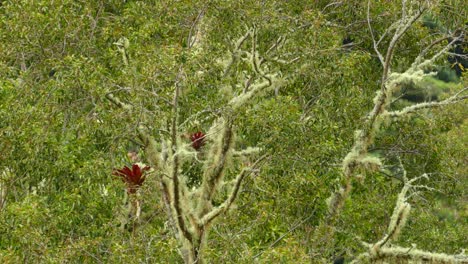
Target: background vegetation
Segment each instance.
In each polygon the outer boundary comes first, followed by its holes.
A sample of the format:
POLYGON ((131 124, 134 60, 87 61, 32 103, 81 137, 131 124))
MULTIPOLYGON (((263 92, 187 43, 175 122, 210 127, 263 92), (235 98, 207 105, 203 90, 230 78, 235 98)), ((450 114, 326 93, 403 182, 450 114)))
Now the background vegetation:
MULTIPOLYGON (((415 244, 424 250, 457 254, 467 248, 468 218, 467 195, 467 129, 466 102, 421 112, 383 127, 369 153, 383 159, 386 170, 369 174, 356 185, 336 224, 336 235, 330 248, 317 250, 314 232, 326 213, 326 201, 341 175, 341 162, 353 145, 354 131, 362 126, 366 115, 374 105, 372 99, 379 88, 382 68, 375 54, 367 23, 367 5, 366 1, 91 1, 0 1, 0 263, 180 263, 178 244, 171 232, 157 180, 148 176, 140 191, 143 203, 141 223, 131 232, 119 228, 126 188, 111 172, 128 164, 127 151, 139 150, 136 129, 142 117, 117 108, 104 96, 111 92, 134 106, 136 113, 151 112, 151 126, 155 135, 171 116, 170 103, 179 67, 185 68, 179 108, 182 121, 201 111, 201 115, 188 123, 186 133, 206 131, 228 96, 239 92, 234 80, 219 78, 235 42, 252 25, 258 29, 258 50, 263 55, 280 36, 286 39, 278 58, 268 66, 288 81, 287 85, 253 102, 237 118, 237 147, 258 146, 270 157, 259 173, 247 178, 235 206, 213 225, 205 254, 210 263, 312 263, 329 262, 342 255, 349 261, 364 250, 357 237, 369 242, 379 240, 385 232, 402 183, 398 176, 399 157, 411 178, 427 173, 431 176, 423 183, 437 191, 424 191, 411 199, 413 210, 398 244, 409 247, 415 244), (128 39, 127 57, 129 64, 125 67, 117 42, 124 37, 128 39), (200 43, 190 49, 194 39, 200 43)), ((442 35, 466 29, 468 7, 460 0, 434 2, 433 8, 404 35, 395 53, 393 70, 405 70, 423 48, 442 35)), ((423 100, 442 100, 468 84, 463 72, 458 76, 455 67, 464 68, 448 60, 451 55, 443 55, 434 66, 439 75, 402 89, 394 108, 423 100)), ((396 1, 373 1, 370 11, 372 28, 381 35, 400 15, 401 3, 396 1)), ((247 66, 238 65, 237 76, 248 75, 247 66)))

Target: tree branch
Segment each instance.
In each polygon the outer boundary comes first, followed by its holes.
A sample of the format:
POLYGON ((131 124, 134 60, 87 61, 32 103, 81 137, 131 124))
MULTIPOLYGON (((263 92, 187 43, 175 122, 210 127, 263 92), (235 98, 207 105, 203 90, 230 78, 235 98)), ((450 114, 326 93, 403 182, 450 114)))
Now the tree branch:
MULTIPOLYGON (((381 62, 382 66, 385 66, 385 62, 383 56, 378 49, 378 44, 376 41, 371 24, 370 19, 370 0, 368 0, 367 9, 367 22, 368 26, 371 36, 373 43, 373 47, 378 57, 380 62, 381 62)), ((386 34, 382 35, 385 36, 385 35, 386 34)))
MULTIPOLYGON (((414 70, 420 69, 424 70, 425 66, 432 65, 435 61, 435 60, 447 52, 454 43, 459 40, 458 36, 457 38, 455 38, 442 49, 437 53, 430 59, 428 59, 423 62, 422 61, 424 55, 428 52, 427 49, 422 52, 415 60, 412 66, 414 70)), ((435 45, 434 43, 442 40, 438 39, 440 40, 437 40, 433 43, 430 45, 435 45)))
MULTIPOLYGON (((308 216, 298 223, 296 224, 285 233, 283 234, 277 239, 273 242, 265 249, 261 251, 252 257, 252 259, 256 259, 257 258, 261 255, 268 249, 272 248, 273 247, 286 237, 289 234, 305 223, 315 215, 315 210, 316 212, 315 208, 314 211, 308 216)), ((316 199, 315 198, 312 202, 312 204, 315 204, 316 199)))
POLYGON ((434 41, 421 52, 415 60, 416 65, 417 64, 420 64, 425 55, 436 45, 450 38, 449 36, 445 36, 443 37, 438 39, 434 41))
POLYGON ((402 117, 403 116, 408 114, 413 113, 419 110, 424 109, 432 108, 441 107, 445 105, 448 105, 463 101, 463 100, 468 99, 468 95, 462 96, 458 96, 462 93, 468 90, 468 86, 461 90, 461 91, 449 98, 439 102, 429 102, 421 103, 409 106, 402 109, 402 110, 386 112, 382 115, 384 116, 388 116, 394 118, 402 117))
POLYGON ((205 215, 203 217, 200 222, 200 224, 204 225, 208 224, 217 217, 221 214, 228 210, 237 197, 239 191, 242 183, 243 179, 250 174, 253 170, 257 169, 259 165, 268 155, 264 155, 258 159, 250 168, 244 168, 239 174, 236 178, 234 182, 235 182, 233 189, 230 194, 228 198, 219 206, 215 208, 205 215))
MULTIPOLYGON (((388 47, 384 62, 385 62, 382 77, 382 88, 381 90, 383 94, 385 91, 385 86, 386 80, 390 71, 390 66, 394 51, 394 49, 399 40, 404 34, 412 25, 423 13, 426 9, 424 7, 423 9, 419 9, 411 18, 410 17, 406 23, 407 24, 400 24, 397 28, 393 37, 388 47)), ((403 15, 402 20, 399 21, 403 22, 406 18, 406 15, 403 15)), ((403 6, 405 5, 403 2, 403 6)))
POLYGON ((183 209, 181 205, 181 195, 179 183, 179 160, 177 142, 177 132, 178 128, 177 124, 178 120, 178 105, 179 91, 178 78, 180 77, 182 68, 179 68, 179 71, 175 85, 174 95, 173 102, 173 115, 171 123, 171 133, 172 167, 172 175, 173 199, 173 203, 174 209, 176 213, 176 217, 178 226, 182 233, 185 238, 191 242, 193 241, 193 238, 187 227, 185 222, 183 209))
POLYGON ((418 188, 433 189, 423 185, 414 185, 413 183, 423 178, 428 178, 427 174, 412 179, 408 179, 406 170, 402 167, 404 185, 397 198, 397 199, 386 234, 381 240, 373 244, 362 242, 362 244, 368 248, 368 252, 365 252, 359 255, 352 263, 358 263, 364 259, 375 260, 392 259, 407 260, 430 261, 441 263, 466 263, 468 260, 468 256, 463 254, 457 255, 450 255, 419 250, 414 248, 406 248, 393 245, 389 245, 392 241, 396 240, 398 236, 405 224, 412 206, 406 201, 413 195, 408 195, 409 190, 418 188))
MULTIPOLYGON (((222 123, 223 129, 222 133, 218 139, 213 144, 212 149, 210 149, 210 156, 209 160, 214 162, 208 166, 203 177, 201 202, 200 203, 201 207, 205 207, 206 203, 211 203, 211 200, 216 191, 216 187, 222 177, 229 152, 231 150, 233 133, 232 128, 232 120, 221 120, 217 121, 222 123)), ((205 209, 199 208, 203 211, 205 209)), ((205 215, 205 212, 201 213, 205 215)))
POLYGON ((468 256, 463 254, 457 255, 450 255, 442 253, 436 253, 427 251, 423 251, 418 249, 412 248, 408 248, 397 246, 390 247, 384 247, 379 250, 379 259, 391 258, 401 260, 407 260, 430 261, 433 263, 445 263, 449 264, 458 263, 468 263, 468 256))
MULTIPOLYGON (((385 109, 389 102, 391 94, 396 86, 398 81, 393 78, 389 78, 391 61, 393 56, 394 50, 399 40, 410 27, 422 14, 426 8, 418 9, 415 14, 408 18, 406 7, 403 7, 403 11, 402 17, 397 25, 392 39, 390 42, 385 56, 381 81, 381 87, 374 99, 374 107, 369 113, 361 130, 356 130, 354 143, 351 150, 342 161, 342 170, 343 174, 340 185, 335 189, 327 200, 327 205, 328 211, 325 220, 325 227, 318 232, 334 232, 331 230, 326 230, 328 226, 332 226, 335 220, 336 216, 340 213, 345 201, 351 192, 352 186, 351 181, 356 169, 363 166, 366 167, 364 161, 370 165, 378 167, 381 165, 379 160, 370 160, 367 156, 369 146, 374 142, 375 135, 381 124, 380 119, 383 113, 385 113, 385 109)), ((368 6, 368 14, 369 12, 369 4, 368 6)), ((403 5, 406 5, 404 0, 403 5)))
POLYGON ((133 109, 133 106, 129 104, 125 103, 124 103, 119 99, 112 94, 113 93, 108 93, 107 95, 106 93, 106 98, 117 106, 124 109, 129 111, 133 109))
POLYGON ((249 29, 246 34, 237 40, 233 51, 231 53, 231 58, 226 68, 222 77, 226 77, 229 73, 231 69, 233 64, 237 61, 240 55, 241 51, 240 49, 243 44, 248 37, 252 35, 251 34, 252 29, 249 29))

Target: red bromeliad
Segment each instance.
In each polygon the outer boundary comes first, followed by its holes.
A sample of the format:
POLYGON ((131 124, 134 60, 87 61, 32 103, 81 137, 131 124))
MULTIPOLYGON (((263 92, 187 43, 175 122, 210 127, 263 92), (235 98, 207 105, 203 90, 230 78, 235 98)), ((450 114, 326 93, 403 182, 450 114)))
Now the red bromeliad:
POLYGON ((137 164, 133 164, 131 170, 129 167, 125 166, 121 169, 114 169, 113 173, 112 174, 116 176, 121 177, 122 181, 127 184, 127 192, 132 194, 136 193, 137 189, 141 186, 145 179, 145 177, 144 172, 150 169, 150 167, 146 166, 142 168, 137 164))
POLYGON ((190 140, 192 141, 192 147, 196 150, 198 151, 205 143, 205 136, 206 136, 202 131, 201 133, 200 131, 195 133, 190 136, 190 140))

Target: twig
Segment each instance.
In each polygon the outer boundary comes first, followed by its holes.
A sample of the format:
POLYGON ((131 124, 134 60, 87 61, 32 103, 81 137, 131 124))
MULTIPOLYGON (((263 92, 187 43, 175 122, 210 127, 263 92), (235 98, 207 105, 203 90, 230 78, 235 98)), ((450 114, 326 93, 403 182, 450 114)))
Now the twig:
POLYGON ((172 151, 172 165, 173 195, 173 199, 174 209, 176 213, 176 218, 179 228, 186 239, 193 243, 193 237, 191 233, 188 229, 185 222, 183 209, 181 205, 180 191, 179 180, 179 156, 177 153, 177 132, 178 128, 177 124, 178 118, 178 108, 179 88, 178 81, 181 75, 182 71, 182 67, 180 67, 179 72, 176 78, 175 84, 175 88, 173 102, 173 115, 171 125, 171 139, 172 143, 171 147, 172 151))
POLYGON ((468 99, 468 95, 462 96, 458 96, 462 93, 468 90, 468 87, 466 87, 451 97, 442 101, 438 102, 429 102, 421 103, 409 106, 402 109, 402 110, 386 112, 382 115, 387 116, 389 116, 393 118, 401 117, 408 114, 413 113, 419 110, 423 109, 440 107, 446 105, 452 104, 463 101, 466 99, 468 99))
POLYGON ((236 199, 242 183, 243 179, 259 166, 259 165, 268 155, 263 155, 248 169, 244 168, 236 178, 234 187, 229 196, 224 203, 215 208, 210 212, 205 215, 200 221, 203 225, 209 224, 211 221, 222 213, 228 210, 232 204, 236 199))

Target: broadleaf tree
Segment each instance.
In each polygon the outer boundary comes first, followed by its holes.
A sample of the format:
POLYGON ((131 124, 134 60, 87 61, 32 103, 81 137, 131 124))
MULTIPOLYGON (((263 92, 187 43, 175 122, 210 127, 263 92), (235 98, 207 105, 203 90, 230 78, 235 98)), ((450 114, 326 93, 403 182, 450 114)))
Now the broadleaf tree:
POLYGON ((2 263, 37 262, 185 262, 247 263, 414 262, 422 261, 464 263, 465 231, 466 139, 466 79, 462 68, 466 60, 466 6, 463 1, 138 1, 77 2, 76 1, 0 1, 0 147, 0 258, 2 263))

